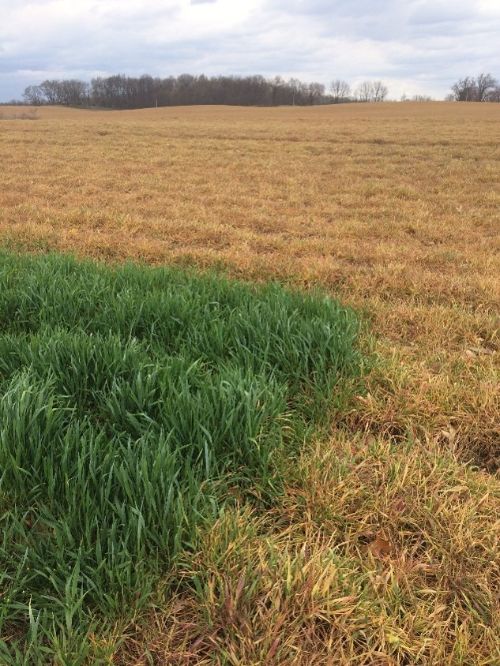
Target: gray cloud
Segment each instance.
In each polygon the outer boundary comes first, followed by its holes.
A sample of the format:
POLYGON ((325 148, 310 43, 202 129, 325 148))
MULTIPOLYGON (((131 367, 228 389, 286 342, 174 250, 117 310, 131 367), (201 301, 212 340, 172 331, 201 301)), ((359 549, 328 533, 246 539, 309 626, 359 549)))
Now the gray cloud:
POLYGON ((167 75, 180 73, 233 74, 261 73, 269 76, 277 74, 327 82, 336 77, 346 78, 354 84, 366 78, 381 78, 388 84, 392 95, 426 93, 442 97, 457 77, 485 70, 500 76, 495 70, 500 62, 500 3, 495 0, 311 0, 137 0, 18 0, 0 0, 0 101, 20 96, 25 86, 47 78, 68 76, 88 79, 97 74, 115 73, 167 75))

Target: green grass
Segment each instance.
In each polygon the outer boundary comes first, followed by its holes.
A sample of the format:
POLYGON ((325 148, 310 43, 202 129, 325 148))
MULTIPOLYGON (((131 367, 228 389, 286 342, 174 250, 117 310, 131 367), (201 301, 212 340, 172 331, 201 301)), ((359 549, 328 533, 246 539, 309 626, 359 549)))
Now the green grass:
POLYGON ((353 314, 325 296, 294 293, 276 285, 252 286, 216 276, 177 269, 152 269, 134 265, 112 268, 58 256, 26 257, 5 253, 0 256, 0 633, 1 663, 83 663, 91 653, 90 632, 144 605, 159 579, 195 542, 200 524, 216 519, 225 503, 236 492, 255 503, 269 503, 282 490, 281 460, 296 454, 303 439, 319 426, 328 409, 346 399, 351 379, 359 374, 360 358, 356 350, 357 322, 353 314))

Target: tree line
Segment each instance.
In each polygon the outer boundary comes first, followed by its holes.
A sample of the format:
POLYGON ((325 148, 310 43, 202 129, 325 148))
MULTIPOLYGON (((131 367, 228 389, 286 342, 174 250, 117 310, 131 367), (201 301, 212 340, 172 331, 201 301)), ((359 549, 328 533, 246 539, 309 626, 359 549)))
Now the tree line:
MULTIPOLYGON (((213 76, 183 74, 164 78, 144 75, 137 77, 122 75, 95 78, 88 82, 75 79, 45 80, 41 84, 28 86, 23 93, 23 103, 33 105, 57 105, 129 109, 159 106, 194 105, 217 105, 265 106, 296 105, 300 106, 352 102, 384 102, 388 96, 388 87, 381 81, 364 81, 352 90, 348 82, 336 78, 328 87, 318 82, 306 83, 294 78, 286 80, 279 76, 269 79, 259 75, 242 77, 234 76, 213 76)), ((490 73, 481 73, 477 77, 467 76, 457 81, 451 88, 452 92, 445 98, 450 101, 500 102, 500 83, 490 73)), ((402 97, 400 101, 431 101, 430 97, 418 95, 412 98, 402 97)))
POLYGON ((496 102, 500 102, 500 84, 490 73, 482 73, 475 77, 467 76, 456 82, 452 87, 452 93, 446 98, 450 101, 496 102))
POLYGON ((26 104, 80 106, 125 109, 183 105, 232 105, 249 106, 310 105, 352 102, 381 102, 386 100, 389 89, 380 81, 365 81, 353 91, 348 83, 339 79, 332 81, 327 92, 326 86, 318 82, 306 83, 294 78, 286 80, 278 76, 269 80, 260 75, 243 77, 231 76, 209 77, 202 75, 183 74, 177 77, 157 78, 147 75, 136 77, 121 75, 93 78, 90 83, 75 79, 47 80, 38 85, 27 86, 22 97, 26 104))

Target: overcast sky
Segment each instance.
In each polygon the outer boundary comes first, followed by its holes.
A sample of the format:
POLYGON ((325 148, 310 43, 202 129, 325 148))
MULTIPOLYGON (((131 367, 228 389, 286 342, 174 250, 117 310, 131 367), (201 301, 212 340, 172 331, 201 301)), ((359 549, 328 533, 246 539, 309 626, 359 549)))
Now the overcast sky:
POLYGON ((354 85, 365 79, 382 79, 389 87, 391 98, 423 92, 442 99, 451 84, 460 76, 487 71, 500 78, 500 0, 0 0, 0 101, 20 97, 25 87, 48 78, 76 77, 88 80, 98 74, 124 73, 134 75, 145 73, 162 76, 181 73, 282 75, 326 83, 337 77, 346 79, 354 85))

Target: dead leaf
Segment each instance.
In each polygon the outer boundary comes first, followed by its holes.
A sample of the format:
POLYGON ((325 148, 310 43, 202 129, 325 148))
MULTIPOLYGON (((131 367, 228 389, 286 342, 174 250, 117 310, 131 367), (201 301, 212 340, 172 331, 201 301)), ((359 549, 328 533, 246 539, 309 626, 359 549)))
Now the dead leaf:
POLYGON ((398 513, 402 513, 406 510, 407 506, 406 502, 402 498, 398 498, 392 503, 391 507, 394 511, 398 513))
POLYGON ((389 557, 392 552, 392 546, 390 542, 380 532, 376 537, 376 539, 368 546, 373 556, 379 559, 383 559, 389 557))

